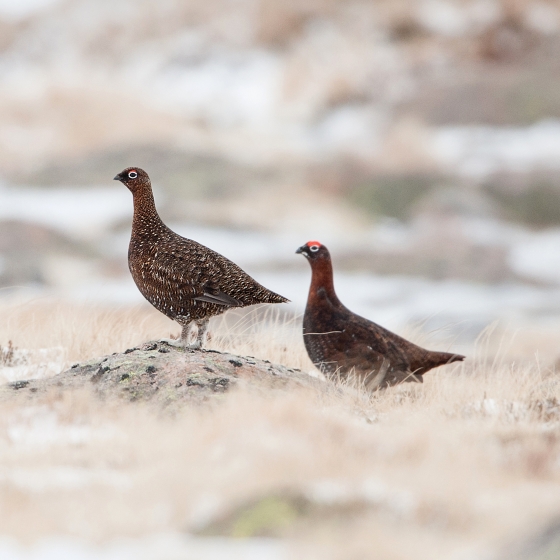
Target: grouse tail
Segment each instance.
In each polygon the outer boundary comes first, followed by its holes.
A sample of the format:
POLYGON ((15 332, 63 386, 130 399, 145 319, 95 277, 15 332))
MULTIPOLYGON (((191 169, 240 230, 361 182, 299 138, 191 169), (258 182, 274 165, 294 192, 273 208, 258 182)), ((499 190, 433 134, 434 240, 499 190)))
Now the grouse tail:
POLYGON ((425 358, 417 364, 411 364, 411 370, 417 375, 421 375, 434 368, 437 367, 455 362, 461 361, 465 360, 465 356, 458 354, 444 352, 428 351, 427 350, 425 358))

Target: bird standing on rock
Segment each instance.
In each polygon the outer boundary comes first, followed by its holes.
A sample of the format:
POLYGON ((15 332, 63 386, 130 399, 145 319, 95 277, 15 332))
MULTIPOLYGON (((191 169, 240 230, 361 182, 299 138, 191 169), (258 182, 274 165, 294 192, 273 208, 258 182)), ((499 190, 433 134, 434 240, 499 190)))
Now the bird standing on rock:
POLYGON ((179 341, 165 341, 175 346, 197 349, 203 345, 210 317, 224 312, 229 309, 263 303, 283 303, 289 300, 261 286, 237 265, 216 252, 192 240, 184 238, 171 230, 163 223, 156 210, 150 179, 147 173, 138 167, 129 167, 117 175, 114 179, 122 182, 133 193, 134 211, 128 257, 129 269, 138 288, 144 297, 158 310, 181 325, 182 331, 179 341), (197 328, 196 342, 189 346, 189 336, 194 324, 197 328))
POLYGON ((431 369, 452 362, 464 360, 464 356, 452 353, 428 351, 370 321, 353 313, 340 302, 334 290, 332 261, 328 249, 317 241, 311 241, 297 249, 296 253, 304 255, 310 263, 312 270, 312 279, 303 321, 304 344, 311 360, 326 376, 333 378, 356 378, 370 390, 389 386, 408 381, 422 382, 422 375, 431 369))

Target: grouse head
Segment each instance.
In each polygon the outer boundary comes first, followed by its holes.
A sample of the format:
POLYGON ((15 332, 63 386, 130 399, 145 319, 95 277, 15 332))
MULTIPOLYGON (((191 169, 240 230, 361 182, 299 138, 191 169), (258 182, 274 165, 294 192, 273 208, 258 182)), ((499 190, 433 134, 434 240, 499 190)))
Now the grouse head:
POLYGON ((137 167, 129 167, 114 177, 114 180, 118 180, 128 187, 131 192, 134 193, 146 187, 150 188, 151 186, 150 180, 148 174, 143 170, 137 167))
POLYGON ((296 253, 305 256, 309 260, 312 265, 316 261, 324 259, 330 260, 330 255, 327 248, 318 241, 310 241, 297 249, 296 253))

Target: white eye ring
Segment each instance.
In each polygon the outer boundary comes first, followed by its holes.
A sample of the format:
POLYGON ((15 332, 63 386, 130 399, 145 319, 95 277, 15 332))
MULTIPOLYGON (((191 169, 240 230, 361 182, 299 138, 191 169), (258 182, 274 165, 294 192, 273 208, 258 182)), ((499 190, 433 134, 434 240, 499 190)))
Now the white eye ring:
POLYGON ((131 179, 133 179, 137 178, 138 175, 136 171, 131 171, 128 173, 128 177, 131 179))
POLYGON ((317 252, 319 250, 319 246, 315 245, 312 245, 309 247, 310 251, 315 252, 317 252))

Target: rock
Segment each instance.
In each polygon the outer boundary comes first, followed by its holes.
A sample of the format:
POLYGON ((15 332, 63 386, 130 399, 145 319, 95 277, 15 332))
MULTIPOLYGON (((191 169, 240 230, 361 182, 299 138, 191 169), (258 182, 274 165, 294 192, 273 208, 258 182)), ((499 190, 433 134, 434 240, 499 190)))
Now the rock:
POLYGON ((153 401, 165 406, 182 403, 200 403, 216 397, 237 387, 244 387, 265 392, 275 390, 325 386, 323 382, 300 371, 251 357, 244 357, 212 350, 191 350, 179 349, 160 342, 149 342, 138 347, 80 364, 75 364, 69 369, 53 377, 11 383, 0 387, 0 402, 14 398, 14 394, 26 398, 34 398, 54 388, 59 391, 78 389, 90 389, 101 398, 117 397, 132 401, 153 401))

